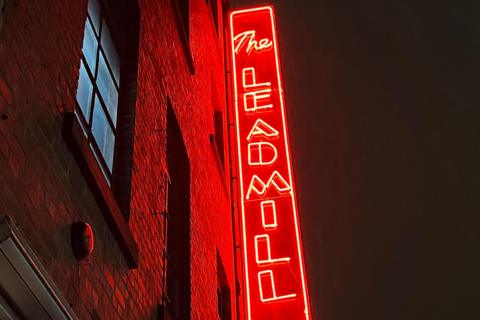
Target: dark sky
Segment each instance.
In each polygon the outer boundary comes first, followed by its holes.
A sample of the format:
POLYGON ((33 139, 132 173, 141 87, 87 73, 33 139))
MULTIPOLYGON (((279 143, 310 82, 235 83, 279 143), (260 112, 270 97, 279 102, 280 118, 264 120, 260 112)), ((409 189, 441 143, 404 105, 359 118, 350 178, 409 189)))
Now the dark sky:
MULTIPOLYGON (((480 5, 463 1, 417 1, 354 0, 282 1, 272 1, 276 5, 280 47, 297 185, 314 319, 331 320, 480 319, 480 63, 480 5)), ((255 1, 232 1, 241 6, 255 1)))

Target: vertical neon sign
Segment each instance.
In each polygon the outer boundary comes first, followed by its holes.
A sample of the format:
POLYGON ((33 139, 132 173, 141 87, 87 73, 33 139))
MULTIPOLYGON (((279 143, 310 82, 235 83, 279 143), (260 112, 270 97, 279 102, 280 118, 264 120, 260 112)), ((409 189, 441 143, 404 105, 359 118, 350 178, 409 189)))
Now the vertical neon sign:
POLYGON ((244 265, 247 319, 311 319, 310 310, 294 187, 282 86, 279 64, 276 30, 273 9, 270 5, 246 10, 238 10, 230 13, 230 35, 237 137, 244 265))

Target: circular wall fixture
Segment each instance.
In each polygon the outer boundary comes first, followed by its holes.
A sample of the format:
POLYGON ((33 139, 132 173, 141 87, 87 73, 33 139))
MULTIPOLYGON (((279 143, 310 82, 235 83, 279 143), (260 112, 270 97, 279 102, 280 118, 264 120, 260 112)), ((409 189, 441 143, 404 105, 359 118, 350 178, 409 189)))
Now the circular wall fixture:
POLYGON ((79 261, 83 260, 87 258, 92 254, 94 247, 94 235, 93 230, 89 224, 85 222, 76 222, 72 224, 71 231, 71 244, 74 256, 79 261))

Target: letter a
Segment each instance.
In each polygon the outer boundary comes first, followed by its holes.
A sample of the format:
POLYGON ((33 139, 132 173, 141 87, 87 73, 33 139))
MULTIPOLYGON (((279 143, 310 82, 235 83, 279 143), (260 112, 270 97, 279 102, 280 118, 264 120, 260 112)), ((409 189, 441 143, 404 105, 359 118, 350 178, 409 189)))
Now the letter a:
POLYGON ((279 133, 279 132, 270 125, 261 119, 257 119, 249 133, 247 137, 247 141, 250 141, 253 137, 260 136, 264 136, 268 138, 274 138, 278 137, 279 133))

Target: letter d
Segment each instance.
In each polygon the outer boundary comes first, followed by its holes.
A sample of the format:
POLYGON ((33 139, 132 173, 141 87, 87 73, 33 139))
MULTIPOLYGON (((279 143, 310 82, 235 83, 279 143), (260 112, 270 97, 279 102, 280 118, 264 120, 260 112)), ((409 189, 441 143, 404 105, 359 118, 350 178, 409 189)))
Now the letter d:
POLYGON ((268 142, 258 142, 254 143, 248 143, 248 161, 249 165, 269 165, 276 161, 277 157, 277 149, 272 143, 268 142))

